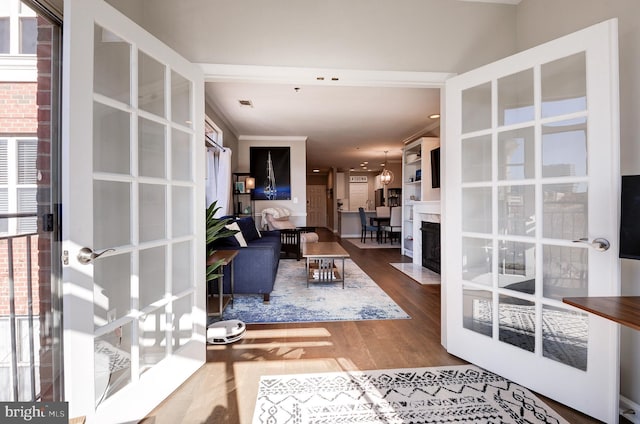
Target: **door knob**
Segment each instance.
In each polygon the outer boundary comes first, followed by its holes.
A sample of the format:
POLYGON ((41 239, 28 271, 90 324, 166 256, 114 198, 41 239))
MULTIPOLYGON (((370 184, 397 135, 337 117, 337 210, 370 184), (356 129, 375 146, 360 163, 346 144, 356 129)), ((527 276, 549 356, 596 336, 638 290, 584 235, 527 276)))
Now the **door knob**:
POLYGON ((575 243, 581 243, 586 244, 598 251, 605 251, 609 249, 610 247, 610 243, 607 239, 603 238, 597 238, 591 241, 588 240, 588 238, 581 238, 577 240, 572 241, 575 243))
POLYGON ((107 249, 101 252, 97 253, 93 252, 91 248, 84 247, 79 250, 77 257, 78 261, 82 264, 89 264, 95 259, 110 251, 115 251, 115 249, 107 249))

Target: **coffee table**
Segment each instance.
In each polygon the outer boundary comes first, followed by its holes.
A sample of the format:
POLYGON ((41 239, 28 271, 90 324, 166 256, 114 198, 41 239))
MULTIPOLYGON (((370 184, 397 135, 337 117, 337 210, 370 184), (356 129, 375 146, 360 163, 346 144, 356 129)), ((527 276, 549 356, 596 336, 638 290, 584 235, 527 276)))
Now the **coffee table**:
POLYGON ((344 290, 344 267, 345 259, 350 257, 348 252, 337 242, 318 242, 316 243, 303 243, 302 255, 306 260, 307 288, 310 282, 341 282, 344 290), (339 270, 336 264, 337 261, 341 261, 341 267, 339 270))

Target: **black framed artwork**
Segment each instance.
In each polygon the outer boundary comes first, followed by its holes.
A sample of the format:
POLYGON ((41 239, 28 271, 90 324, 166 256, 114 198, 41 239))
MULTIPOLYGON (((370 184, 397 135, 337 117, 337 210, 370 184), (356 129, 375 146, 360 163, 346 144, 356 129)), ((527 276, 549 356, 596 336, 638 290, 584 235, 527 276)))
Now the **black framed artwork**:
POLYGON ((250 173, 251 177, 255 178, 255 188, 252 192, 252 200, 291 200, 290 153, 290 147, 250 147, 250 173))

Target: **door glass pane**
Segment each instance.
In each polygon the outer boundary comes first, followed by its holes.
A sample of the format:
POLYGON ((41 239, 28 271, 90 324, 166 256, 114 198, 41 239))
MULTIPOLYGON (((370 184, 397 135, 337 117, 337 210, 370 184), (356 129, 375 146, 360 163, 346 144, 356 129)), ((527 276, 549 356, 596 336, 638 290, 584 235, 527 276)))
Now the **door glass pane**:
POLYGON ((191 103, 192 95, 191 82, 186 79, 182 76, 174 71, 171 71, 171 83, 172 91, 171 93, 172 121, 178 124, 190 127, 193 125, 191 115, 191 103))
POLYGON ((97 25, 95 26, 94 49, 94 92, 130 105, 130 56, 131 46, 115 34, 97 25))
POLYGON ((491 136, 487 135, 462 140, 462 182, 469 182, 490 181, 492 177, 492 168, 491 170, 492 159, 491 136))
POLYGON ((527 351, 534 352, 535 348, 535 304, 532 302, 505 295, 499 295, 499 340, 506 343, 516 346, 527 351))
POLYGON ((491 286, 492 284, 492 244, 491 240, 465 237, 462 240, 462 275, 464 280, 491 286))
POLYGON ((139 251, 140 259, 140 265, 139 286, 140 290, 139 301, 140 309, 144 309, 154 302, 162 299, 165 294, 166 280, 165 276, 166 250, 164 246, 154 248, 146 249, 139 251))
POLYGON ((147 314, 141 317, 139 322, 140 332, 139 346, 140 350, 140 374, 142 374, 152 366, 159 362, 167 356, 166 325, 166 314, 162 308, 153 313, 147 314))
POLYGON ((551 117, 576 112, 585 111, 587 107, 586 86, 586 63, 584 51, 580 53, 570 56, 542 65, 541 70, 542 114, 543 118, 551 117))
POLYGON ((174 180, 192 181, 192 149, 191 136, 183 131, 173 130, 172 133, 172 175, 174 180))
POLYGON ((588 248, 568 247, 545 245, 543 249, 543 296, 547 298, 560 300, 564 297, 577 297, 588 296, 588 248))
POLYGON ((95 338, 94 342, 95 386, 95 400, 96 406, 131 382, 131 323, 127 323, 117 330, 100 337, 95 338))
POLYGON ((162 117, 166 116, 165 115, 165 66, 160 63, 143 52, 139 50, 138 57, 138 81, 139 85, 138 94, 138 100, 139 108, 146 111, 162 117))
POLYGON ((583 176, 587 175, 587 122, 586 118, 578 118, 573 120, 558 122, 551 124, 542 125, 542 172, 544 177, 583 176))
POLYGON ((166 178, 165 144, 165 126, 143 118, 139 118, 139 175, 146 177, 166 178))
POLYGON ((515 185, 498 187, 498 230, 500 234, 507 235, 535 236, 536 231, 535 212, 535 185, 515 185))
POLYGON ((549 184, 543 185, 543 233, 545 238, 553 238, 569 240, 575 240, 587 236, 588 224, 588 196, 586 183, 569 183, 565 184, 549 184))
POLYGON ((140 210, 139 223, 139 237, 141 242, 163 239, 166 237, 166 194, 164 185, 144 184, 139 184, 139 206, 140 210))
POLYGON ((486 83, 481 85, 467 89, 462 91, 462 122, 462 133, 468 133, 474 131, 491 128, 491 83, 486 83))
POLYGON ((491 198, 492 188, 466 188, 462 190, 462 227, 463 231, 486 233, 492 233, 492 205, 491 198))
POLYGON ((535 294, 535 244, 510 241, 499 241, 498 281, 499 287, 508 289, 523 293, 531 294, 535 294))
POLYGON ((550 306, 544 305, 542 310, 543 318, 542 344, 543 356, 584 371, 587 371, 588 321, 588 314, 550 306))
POLYGON ((498 125, 509 125, 534 120, 534 114, 533 69, 528 69, 515 74, 498 79, 498 125))
POLYGON ((93 157, 94 171, 101 172, 107 172, 130 175, 130 114, 124 111, 120 110, 95 102, 94 101, 93 126, 93 157))
POLYGON ((177 349, 190 341, 193 333, 193 317, 192 313, 193 309, 193 295, 189 295, 175 301, 173 304, 173 310, 174 314, 173 319, 173 326, 174 332, 173 343, 174 349, 177 349))
POLYGON ((490 291, 471 289, 473 288, 463 287, 463 327, 472 331, 491 337, 493 333, 492 328, 493 319, 492 294, 490 291))
POLYGON ((99 250, 123 245, 127 245, 131 243, 131 225, 130 212, 131 208, 130 195, 130 185, 126 183, 103 181, 94 181, 94 202, 93 206, 94 238, 94 250, 99 250))
POLYGON ((498 135, 498 167, 499 179, 504 180, 515 180, 535 177, 535 150, 534 129, 531 127, 516 130, 503 132, 498 135))
POLYGON ((173 187, 172 193, 173 197, 172 208, 173 214, 173 221, 172 233, 173 237, 178 237, 192 234, 192 210, 191 206, 193 201, 192 189, 187 187, 173 187))
POLYGON ((106 257, 104 256, 94 262, 94 315, 96 329, 116 319, 121 318, 127 314, 131 308, 130 302, 131 290, 131 253, 125 253, 106 257))
POLYGON ((171 281, 172 287, 172 294, 176 295, 192 286, 192 269, 193 271, 192 261, 193 255, 191 242, 181 242, 183 243, 178 243, 173 246, 173 276, 171 281))

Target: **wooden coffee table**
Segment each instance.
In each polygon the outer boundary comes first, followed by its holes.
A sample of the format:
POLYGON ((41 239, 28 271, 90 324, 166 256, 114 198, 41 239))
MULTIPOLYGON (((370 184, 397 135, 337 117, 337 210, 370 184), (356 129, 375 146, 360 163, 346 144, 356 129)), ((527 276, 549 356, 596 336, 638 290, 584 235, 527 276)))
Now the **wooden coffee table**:
POLYGON ((344 267, 345 259, 350 257, 347 251, 337 242, 319 242, 315 243, 303 243, 302 250, 302 255, 306 260, 307 288, 310 282, 341 282, 344 290, 344 267), (339 270, 336 263, 341 260, 341 267, 339 270))

